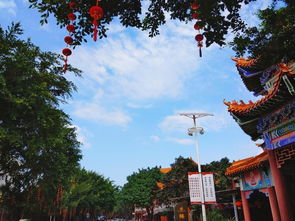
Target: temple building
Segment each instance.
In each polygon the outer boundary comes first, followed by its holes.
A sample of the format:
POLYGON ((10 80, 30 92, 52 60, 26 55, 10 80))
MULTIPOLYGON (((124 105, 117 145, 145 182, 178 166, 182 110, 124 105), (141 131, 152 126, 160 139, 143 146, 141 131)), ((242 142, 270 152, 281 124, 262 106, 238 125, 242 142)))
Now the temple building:
POLYGON ((275 220, 290 221, 294 220, 295 214, 295 107, 295 62, 283 62, 266 68, 262 59, 249 59, 240 58, 234 59, 239 73, 246 88, 261 98, 254 102, 250 101, 248 102, 240 101, 224 102, 228 107, 228 111, 244 132, 250 136, 253 141, 263 139, 263 143, 259 145, 264 151, 257 156, 233 162, 232 166, 228 168, 226 174, 239 182, 241 193, 244 217, 245 221, 268 220, 275 220))

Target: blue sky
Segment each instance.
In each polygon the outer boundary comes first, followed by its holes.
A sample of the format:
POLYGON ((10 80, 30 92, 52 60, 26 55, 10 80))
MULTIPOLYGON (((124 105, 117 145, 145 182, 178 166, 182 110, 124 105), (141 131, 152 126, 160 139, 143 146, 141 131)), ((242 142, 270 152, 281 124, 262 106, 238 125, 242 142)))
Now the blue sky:
MULTIPOLYGON (((205 128, 205 134, 199 137, 201 163, 208 163, 226 156, 231 160, 236 160, 255 155, 260 152, 253 141, 241 130, 229 114, 223 100, 252 100, 256 99, 244 86, 231 59, 234 55, 233 51, 228 48, 221 48, 216 45, 203 49, 203 57, 199 58, 198 51, 194 37, 196 33, 192 23, 187 24, 173 21, 169 21, 165 26, 161 27, 161 35, 154 38, 148 38, 148 33, 129 28, 123 28, 115 20, 109 27, 108 38, 93 42, 89 37, 89 41, 76 48, 69 59, 69 63, 83 71, 82 78, 75 77, 70 73, 66 73, 66 77, 78 86, 78 90, 63 108, 70 115, 78 133, 78 138, 83 144, 81 148, 83 156, 80 164, 87 169, 95 171, 113 181, 117 185, 123 185, 126 181, 126 177, 139 169, 156 166, 167 167, 179 156, 196 158, 196 152, 192 137, 187 136, 186 129, 193 126, 192 120, 177 115, 181 112, 207 112, 215 115, 200 119, 198 124, 205 128)), ((26 0, 0 0, 0 24, 4 29, 13 21, 20 21, 25 31, 25 38, 30 37, 33 42, 44 50, 54 51, 59 53, 65 46, 63 39, 67 34, 66 29, 60 29, 52 18, 44 27, 39 24, 40 14, 35 9, 28 9, 28 4, 26 0)), ((266 7, 269 1, 259 1, 252 5, 243 7, 241 12, 250 24, 258 24, 254 14, 257 9, 266 7)))

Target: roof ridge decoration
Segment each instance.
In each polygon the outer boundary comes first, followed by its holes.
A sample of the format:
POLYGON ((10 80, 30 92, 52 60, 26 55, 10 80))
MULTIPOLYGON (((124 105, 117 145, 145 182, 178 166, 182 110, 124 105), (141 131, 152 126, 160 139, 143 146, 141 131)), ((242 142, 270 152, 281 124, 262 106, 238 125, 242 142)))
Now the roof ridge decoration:
POLYGON ((287 63, 279 63, 278 65, 281 71, 285 73, 287 73, 291 75, 295 75, 295 61, 291 61, 287 63))
POLYGON ((258 106, 262 105, 276 94, 280 84, 281 77, 286 74, 294 76, 295 74, 295 62, 291 61, 293 62, 285 63, 280 63, 279 62, 277 71, 274 74, 275 80, 273 83, 273 87, 269 88, 266 95, 262 98, 261 99, 256 101, 257 102, 252 102, 251 100, 247 103, 243 102, 241 99, 239 104, 235 99, 231 102, 223 100, 224 104, 228 106, 228 111, 236 113, 243 114, 258 106))
POLYGON ((160 168, 160 172, 165 174, 170 172, 172 169, 173 168, 160 168))
POLYGON ((241 57, 239 58, 231 58, 232 60, 236 62, 236 66, 243 67, 249 67, 254 65, 258 61, 259 57, 255 59, 248 59, 241 57))

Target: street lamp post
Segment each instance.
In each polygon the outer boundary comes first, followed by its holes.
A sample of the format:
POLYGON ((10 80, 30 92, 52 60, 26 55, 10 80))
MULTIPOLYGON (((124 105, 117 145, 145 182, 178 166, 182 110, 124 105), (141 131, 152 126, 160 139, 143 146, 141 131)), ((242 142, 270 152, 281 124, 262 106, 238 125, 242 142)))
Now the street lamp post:
POLYGON ((200 184, 201 200, 202 213, 203 221, 205 221, 207 220, 206 215, 205 202, 203 185, 203 181, 201 171, 200 155, 199 150, 199 146, 197 136, 198 133, 202 134, 204 133, 204 129, 201 127, 196 127, 196 122, 197 118, 199 118, 207 116, 213 116, 212 114, 204 113, 180 113, 180 116, 185 116, 193 119, 194 127, 188 129, 188 135, 193 136, 194 134, 196 148, 197 158, 198 170, 198 174, 199 172, 201 180, 200 184))

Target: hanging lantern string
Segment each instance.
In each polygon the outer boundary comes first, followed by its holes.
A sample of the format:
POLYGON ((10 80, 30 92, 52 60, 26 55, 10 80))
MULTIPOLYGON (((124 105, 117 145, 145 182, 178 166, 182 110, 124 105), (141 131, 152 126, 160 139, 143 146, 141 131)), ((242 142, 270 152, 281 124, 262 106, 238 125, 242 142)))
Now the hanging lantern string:
POLYGON ((63 70, 65 74, 67 70, 67 68, 68 56, 66 56, 66 58, 64 60, 65 64, 64 62, 63 70))
POLYGON ((202 49, 201 51, 202 46, 202 42, 200 42, 198 43, 199 51, 199 56, 202 57, 202 49))
POLYGON ((197 45, 199 48, 199 56, 202 57, 202 52, 201 48, 203 47, 203 43, 202 41, 204 36, 202 35, 200 30, 201 28, 200 20, 199 15, 199 13, 197 11, 199 8, 200 7, 198 3, 196 2, 198 1, 194 1, 191 6, 192 11, 193 9, 192 18, 197 20, 197 21, 194 26, 194 29, 198 31, 198 33, 195 37, 196 42, 197 40, 197 45))
POLYGON ((92 24, 94 25, 93 34, 93 40, 95 41, 97 40, 97 36, 98 30, 97 31, 98 25, 98 20, 100 20, 103 16, 103 9, 99 6, 98 5, 100 1, 101 0, 96 0, 96 5, 91 7, 89 11, 90 16, 93 18, 92 24))
POLYGON ((65 57, 64 61, 65 63, 63 67, 63 72, 66 73, 67 69, 68 55, 69 57, 72 53, 71 49, 67 48, 73 43, 73 37, 72 39, 71 34, 75 31, 74 20, 76 19, 76 15, 74 13, 74 9, 78 6, 76 2, 69 2, 69 7, 71 10, 71 11, 68 15, 68 19, 70 20, 70 24, 67 25, 66 28, 69 33, 69 35, 64 38, 64 40, 66 44, 66 48, 63 49, 62 52, 65 57))

